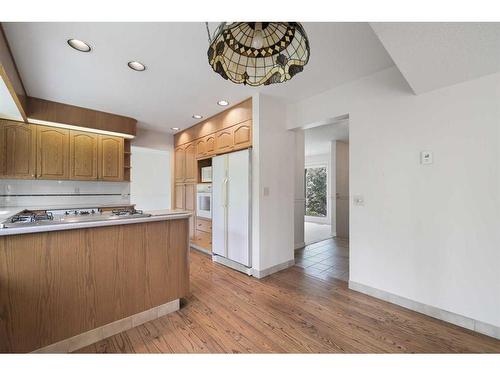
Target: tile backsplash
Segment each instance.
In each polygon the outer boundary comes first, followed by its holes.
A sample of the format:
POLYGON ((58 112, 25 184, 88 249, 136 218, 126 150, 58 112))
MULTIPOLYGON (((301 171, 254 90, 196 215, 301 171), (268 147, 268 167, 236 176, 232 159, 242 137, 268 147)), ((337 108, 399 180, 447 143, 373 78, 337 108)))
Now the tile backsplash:
POLYGON ((0 207, 17 206, 34 206, 41 207, 53 205, 61 206, 67 204, 69 205, 80 204, 90 205, 95 204, 126 204, 130 203, 130 182, 77 181, 35 180, 0 180, 0 207))

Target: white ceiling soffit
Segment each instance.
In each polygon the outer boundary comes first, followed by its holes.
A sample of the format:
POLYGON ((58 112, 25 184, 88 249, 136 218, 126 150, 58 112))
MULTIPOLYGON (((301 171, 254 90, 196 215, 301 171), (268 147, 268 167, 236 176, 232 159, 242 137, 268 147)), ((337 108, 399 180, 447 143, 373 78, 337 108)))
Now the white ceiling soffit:
MULTIPOLYGON (((191 23, 3 23, 4 28, 28 94, 32 96, 129 116, 138 119, 140 127, 166 131, 172 127, 187 128, 200 120, 191 119, 193 114, 200 114, 206 118, 222 110, 216 104, 218 100, 225 99, 234 104, 247 98, 257 91, 283 98, 289 101, 299 100, 392 66, 393 62, 376 36, 368 23, 305 23, 304 27, 310 39, 311 55, 309 63, 302 72, 287 83, 257 88, 246 87, 226 81, 213 72, 207 61, 208 38, 204 22, 191 23), (88 42, 93 49, 90 53, 77 52, 68 46, 66 41, 70 38, 76 38, 88 42), (145 72, 135 72, 128 68, 127 62, 137 60, 145 64, 147 68, 145 72)), ((211 24, 212 33, 215 27, 211 24)))
POLYGON ((349 123, 348 119, 343 119, 327 125, 322 125, 304 130, 305 151, 305 155, 309 156, 327 154, 330 152, 330 145, 331 141, 349 141, 349 129, 348 125, 349 123))
POLYGON ((477 78, 500 71, 500 23, 370 23, 371 26, 401 72, 416 94, 422 93, 477 78))
POLYGON ((24 120, 10 92, 5 82, 1 76, 0 78, 0 118, 8 119, 13 120, 20 121, 24 121, 24 120))

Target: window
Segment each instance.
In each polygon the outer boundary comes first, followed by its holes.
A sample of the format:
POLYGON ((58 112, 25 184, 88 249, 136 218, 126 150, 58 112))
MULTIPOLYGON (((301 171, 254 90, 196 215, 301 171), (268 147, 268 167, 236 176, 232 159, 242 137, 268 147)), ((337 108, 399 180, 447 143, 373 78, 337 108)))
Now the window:
POLYGON ((325 166, 320 167, 310 167, 305 169, 305 187, 306 201, 305 214, 306 216, 321 217, 327 217, 327 170, 325 166))

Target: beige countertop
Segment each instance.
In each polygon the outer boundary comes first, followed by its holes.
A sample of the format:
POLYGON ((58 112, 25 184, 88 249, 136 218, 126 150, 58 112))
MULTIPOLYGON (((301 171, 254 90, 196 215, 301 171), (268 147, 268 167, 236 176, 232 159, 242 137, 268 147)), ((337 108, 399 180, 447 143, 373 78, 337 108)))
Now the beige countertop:
MULTIPOLYGON (((138 223, 180 219, 189 218, 192 213, 182 210, 169 210, 164 209, 160 210, 151 210, 144 212, 152 215, 148 217, 128 218, 121 218, 114 220, 90 221, 83 222, 63 223, 36 226, 32 226, 8 228, 0 228, 0 236, 55 231, 68 230, 73 229, 99 227, 117 225, 137 224, 138 223)), ((81 207, 81 205, 75 206, 70 206, 66 205, 59 207, 51 206, 50 208, 44 207, 0 207, 0 222, 1 222, 25 209, 34 210, 49 209, 47 210, 85 208, 90 206, 81 207)), ((111 207, 115 205, 93 205, 97 208, 104 207, 111 207)))

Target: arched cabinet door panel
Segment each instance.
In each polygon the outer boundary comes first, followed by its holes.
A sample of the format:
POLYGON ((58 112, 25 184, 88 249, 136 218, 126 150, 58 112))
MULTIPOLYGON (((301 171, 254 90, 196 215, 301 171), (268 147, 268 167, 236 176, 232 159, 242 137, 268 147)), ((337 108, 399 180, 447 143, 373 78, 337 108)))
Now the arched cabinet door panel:
POLYGON ((191 183, 196 182, 197 176, 197 172, 196 167, 197 169, 196 155, 195 146, 195 142, 191 142, 185 146, 185 183, 191 183))
POLYGON ((110 181, 122 181, 123 177, 124 167, 123 163, 124 157, 124 142, 123 138, 105 135, 99 135, 98 160, 99 160, 98 173, 99 180, 110 181))
POLYGON ((75 131, 70 131, 70 179, 75 180, 97 180, 98 176, 98 148, 99 138, 97 134, 75 131))
POLYGON ((215 151, 217 154, 231 151, 234 147, 233 138, 233 130, 232 128, 228 128, 217 132, 215 136, 215 144, 216 148, 215 151))
POLYGON ((37 146, 37 178, 42 179, 50 179, 65 180, 69 179, 69 130, 55 127, 36 126, 37 130, 36 140, 37 146))
POLYGON ((235 126, 233 131, 234 147, 236 149, 242 149, 250 147, 252 144, 252 134, 251 129, 252 131, 251 121, 246 121, 242 123, 235 126))
POLYGON ((185 151, 183 146, 175 148, 175 181, 176 183, 180 183, 184 182, 185 176, 185 151))
POLYGON ((0 120, 0 176, 3 178, 26 179, 32 179, 36 177, 36 127, 19 122, 4 120, 0 120))

